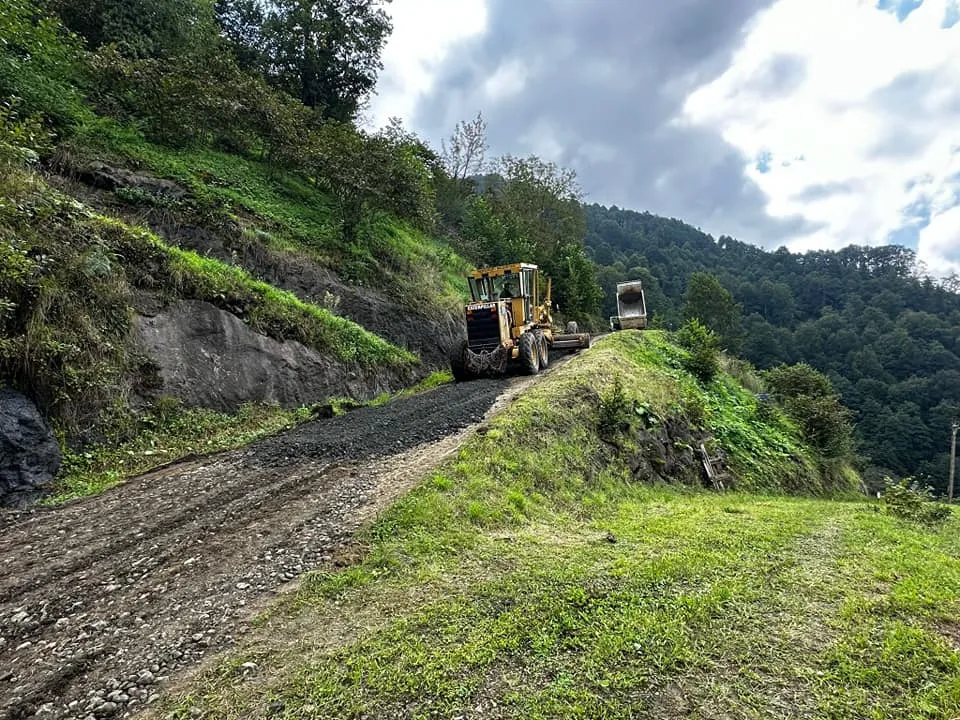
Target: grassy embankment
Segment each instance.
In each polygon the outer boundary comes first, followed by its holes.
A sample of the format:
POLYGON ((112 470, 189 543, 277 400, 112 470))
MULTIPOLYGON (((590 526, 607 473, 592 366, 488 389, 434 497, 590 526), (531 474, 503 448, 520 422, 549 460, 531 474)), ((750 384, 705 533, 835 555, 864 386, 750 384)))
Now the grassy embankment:
MULTIPOLYGON (((0 235, 5 241, 0 252, 0 359, 17 385, 28 389, 51 414, 63 436, 95 425, 107 442, 78 451, 67 450, 53 502, 99 492, 120 480, 187 454, 235 447, 309 417, 307 408, 293 411, 252 406, 232 415, 200 410, 184 411, 169 402, 145 414, 132 415, 125 400, 141 360, 129 345, 132 295, 143 290, 171 300, 180 297, 205 300, 239 315, 250 327, 279 340, 295 339, 341 361, 366 366, 413 367, 418 358, 331 311, 253 278, 248 271, 167 243, 142 228, 95 211, 50 189, 36 173, 5 167, 0 195, 0 235)), ((223 193, 248 192, 242 204, 286 219, 274 223, 292 237, 301 222, 305 235, 317 229, 309 226, 318 196, 291 178, 272 180, 261 167, 230 156, 212 153, 200 158, 197 171, 223 193), (224 174, 229 167, 239 174, 249 171, 257 182, 234 186, 240 177, 216 176, 203 165, 204 157, 224 174)), ((383 230, 422 250, 405 232, 382 218, 383 230)), ((419 256, 408 260, 423 270, 432 260, 419 256)), ((446 265, 451 283, 455 262, 446 265)), ((423 382, 437 383, 435 374, 423 382)))
POLYGON ((81 129, 61 152, 73 166, 94 160, 145 171, 175 181, 190 193, 183 201, 155 196, 133 189, 119 191, 116 196, 136 208, 160 210, 174 219, 188 218, 214 230, 227 221, 240 229, 243 239, 292 256, 302 256, 332 270, 346 282, 386 290, 398 304, 419 309, 444 308, 461 303, 466 295, 465 273, 469 265, 445 243, 419 231, 385 213, 373 213, 364 220, 355 241, 346 243, 337 224, 335 204, 309 180, 246 157, 200 148, 178 150, 147 142, 138 133, 101 120, 81 129))
MULTIPOLYGON (((960 713, 960 559, 956 520, 934 529, 896 519, 867 501, 842 501, 776 494, 785 487, 796 489, 797 466, 815 472, 815 464, 783 418, 764 421, 749 395, 725 377, 704 388, 671 361, 679 352, 655 332, 640 340, 625 333, 608 338, 540 383, 464 447, 457 458, 382 515, 362 539, 366 559, 344 570, 309 574, 297 593, 260 618, 260 628, 245 645, 204 672, 163 712, 182 717, 334 717, 635 718, 711 717, 946 718, 960 713), (638 482, 598 432, 597 402, 585 402, 591 386, 607 397, 617 373, 647 420, 700 412, 740 472, 740 491, 724 494, 638 482)), ((807 492, 822 492, 822 479, 810 477, 807 492)))
MULTIPOLYGON (((414 366, 416 357, 336 314, 337 297, 323 298, 321 306, 255 279, 251 272, 167 243, 135 223, 141 212, 157 214, 168 224, 188 223, 232 236, 238 230, 243 239, 290 258, 303 258, 336 271, 345 282, 386 290, 400 305, 438 313, 463 300, 465 262, 446 245, 384 214, 375 214, 364 224, 355 243, 342 242, 331 202, 306 179, 236 155, 201 149, 177 150, 149 144, 138 133, 99 119, 83 127, 58 152, 58 161, 77 166, 95 160, 147 171, 176 181, 189 192, 185 199, 153 194, 134 188, 117 190, 113 196, 127 209, 122 220, 63 197, 31 172, 6 167, 0 192, 0 235, 11 240, 0 257, 0 321, 8 322, 0 337, 0 355, 20 387, 31 388, 66 438, 81 428, 97 427, 107 442, 78 451, 68 449, 51 503, 97 493, 123 479, 186 455, 239 446, 310 417, 309 407, 292 410, 252 405, 234 414, 180 409, 165 398, 155 410, 133 417, 125 406, 125 393, 138 364, 125 337, 131 316, 131 293, 145 290, 170 299, 181 297, 206 300, 235 313, 256 330, 280 340, 293 339, 359 366, 414 366)), ((447 378, 435 372, 410 390, 422 389, 447 378)), ((333 398, 335 411, 352 402, 333 398)))

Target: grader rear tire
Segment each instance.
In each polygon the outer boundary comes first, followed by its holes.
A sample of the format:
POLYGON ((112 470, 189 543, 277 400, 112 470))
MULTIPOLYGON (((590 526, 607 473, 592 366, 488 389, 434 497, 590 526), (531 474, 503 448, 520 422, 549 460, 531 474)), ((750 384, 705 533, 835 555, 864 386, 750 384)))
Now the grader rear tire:
POLYGON ((524 374, 536 375, 540 369, 539 344, 536 337, 533 333, 528 332, 520 336, 518 343, 519 357, 524 374))
POLYGON ((463 340, 451 354, 450 359, 451 372, 456 382, 463 382, 474 378, 466 368, 465 354, 468 346, 468 342, 463 340))

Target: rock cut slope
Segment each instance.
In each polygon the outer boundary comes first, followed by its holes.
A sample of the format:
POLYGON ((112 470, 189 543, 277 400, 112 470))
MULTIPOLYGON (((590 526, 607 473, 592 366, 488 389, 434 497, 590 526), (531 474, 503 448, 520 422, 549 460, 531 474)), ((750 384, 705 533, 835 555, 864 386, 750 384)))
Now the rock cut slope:
MULTIPOLYGON (((326 231, 323 197, 306 187, 294 193, 260 168, 258 192, 267 196, 266 208, 283 207, 282 217, 275 217, 236 187, 245 170, 255 174, 257 164, 217 154, 219 164, 241 164, 226 180, 199 170, 209 184, 240 198, 211 200, 201 180, 188 187, 148 173, 96 165, 100 170, 47 176, 28 169, 9 168, 2 179, 5 202, 0 204, 0 238, 6 248, 0 259, 0 381, 23 392, 53 424, 72 449, 127 439, 160 407, 204 408, 232 414, 246 403, 264 403, 290 410, 341 396, 363 401, 410 386, 440 366, 445 342, 462 330, 435 294, 421 300, 417 311, 385 300, 388 289, 365 289, 361 280, 349 286, 307 251, 310 239, 326 231)), ((396 234, 397 253, 407 253, 413 239, 387 219, 382 232, 396 234)), ((449 279, 442 268, 424 260, 420 270, 449 279)), ((0 503, 21 504, 20 496, 0 503)))

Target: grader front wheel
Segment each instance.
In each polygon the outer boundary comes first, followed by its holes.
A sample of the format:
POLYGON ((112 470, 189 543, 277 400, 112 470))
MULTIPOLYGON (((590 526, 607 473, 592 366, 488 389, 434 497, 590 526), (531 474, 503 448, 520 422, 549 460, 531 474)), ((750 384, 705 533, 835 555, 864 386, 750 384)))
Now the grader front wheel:
POLYGON ((550 359, 549 354, 550 350, 548 342, 546 338, 543 334, 537 333, 537 342, 539 354, 539 359, 540 371, 548 369, 550 359))
POLYGON ((518 345, 520 362, 524 372, 530 375, 534 375, 538 373, 540 369, 540 351, 536 336, 530 332, 522 334, 519 340, 518 345))

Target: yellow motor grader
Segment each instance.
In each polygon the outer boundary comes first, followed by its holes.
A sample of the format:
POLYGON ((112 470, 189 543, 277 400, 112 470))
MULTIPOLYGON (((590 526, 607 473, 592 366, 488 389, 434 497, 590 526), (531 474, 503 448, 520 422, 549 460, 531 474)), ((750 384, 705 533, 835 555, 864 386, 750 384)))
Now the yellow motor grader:
POLYGON ((455 379, 460 381, 482 376, 504 375, 510 366, 517 365, 527 374, 536 374, 549 365, 551 350, 575 350, 590 347, 590 334, 577 332, 576 323, 569 323, 566 333, 558 333, 553 329, 551 311, 551 281, 542 279, 536 264, 516 263, 494 267, 478 268, 467 275, 471 300, 465 307, 467 338, 452 354, 451 367, 455 379))

